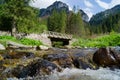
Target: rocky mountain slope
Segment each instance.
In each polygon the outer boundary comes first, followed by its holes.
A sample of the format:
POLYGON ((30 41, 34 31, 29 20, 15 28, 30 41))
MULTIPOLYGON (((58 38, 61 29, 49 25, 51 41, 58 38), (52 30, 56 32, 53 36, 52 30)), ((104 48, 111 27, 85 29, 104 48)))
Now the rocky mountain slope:
POLYGON ((97 25, 102 23, 103 21, 104 20, 108 18, 109 16, 113 16, 120 13, 120 5, 118 5, 112 8, 99 13, 98 13, 91 18, 90 23, 92 25, 97 25))
MULTIPOLYGON (((43 17, 47 17, 51 15, 53 10, 55 9, 56 10, 59 12, 63 10, 65 10, 68 15, 70 13, 69 6, 66 4, 60 1, 57 1, 53 3, 53 4, 49 6, 45 9, 40 9, 40 15, 38 16, 43 17)), ((79 11, 81 11, 81 15, 83 20, 88 22, 89 18, 87 14, 82 10, 79 11)))

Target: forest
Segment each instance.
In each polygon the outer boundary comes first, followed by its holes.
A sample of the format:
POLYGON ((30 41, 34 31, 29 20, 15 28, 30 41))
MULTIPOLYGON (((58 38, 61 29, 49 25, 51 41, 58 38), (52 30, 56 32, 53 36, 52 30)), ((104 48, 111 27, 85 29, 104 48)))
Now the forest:
POLYGON ((71 12, 69 15, 63 10, 59 12, 58 13, 55 9, 52 11, 52 15, 47 18, 40 18, 39 16, 40 12, 39 9, 35 8, 30 6, 29 3, 32 0, 24 0, 26 1, 20 0, 21 1, 15 0, 1 0, 0 5, 0 30, 6 31, 10 31, 11 33, 11 34, 15 32, 34 33, 40 33, 44 31, 45 30, 53 31, 58 32, 71 34, 79 36, 82 36, 89 33, 89 27, 87 27, 88 23, 86 24, 82 19, 80 13, 80 11, 76 12, 72 11, 71 12))

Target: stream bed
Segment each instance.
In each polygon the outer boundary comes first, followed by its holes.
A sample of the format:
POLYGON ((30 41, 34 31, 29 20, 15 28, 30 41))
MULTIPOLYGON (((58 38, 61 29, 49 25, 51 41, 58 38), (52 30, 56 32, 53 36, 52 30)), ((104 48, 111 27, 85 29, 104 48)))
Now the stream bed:
POLYGON ((45 51, 40 50, 42 51, 19 51, 15 50, 10 52, 9 51, 5 51, 0 53, 1 58, 0 63, 0 80, 120 80, 120 56, 118 48, 117 50, 109 48, 97 48, 79 49, 63 49, 53 48, 45 51))

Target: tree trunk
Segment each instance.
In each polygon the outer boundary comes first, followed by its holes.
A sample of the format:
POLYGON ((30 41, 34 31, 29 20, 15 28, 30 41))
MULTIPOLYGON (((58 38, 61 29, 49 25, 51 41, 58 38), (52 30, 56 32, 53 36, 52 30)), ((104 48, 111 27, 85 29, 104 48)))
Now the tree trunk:
POLYGON ((16 23, 14 19, 13 18, 12 24, 11 35, 14 36, 15 36, 16 30, 16 23))

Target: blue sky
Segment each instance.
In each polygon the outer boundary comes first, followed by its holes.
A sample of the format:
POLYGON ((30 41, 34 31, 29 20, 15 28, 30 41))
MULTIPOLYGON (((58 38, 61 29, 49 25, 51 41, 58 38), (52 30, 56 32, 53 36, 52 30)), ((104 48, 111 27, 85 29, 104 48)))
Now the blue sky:
POLYGON ((120 4, 120 0, 33 0, 35 1, 30 4, 33 6, 39 8, 45 8, 52 4, 53 2, 57 1, 61 1, 67 4, 68 6, 69 4, 69 9, 72 9, 74 5, 75 6, 76 6, 83 10, 84 10, 85 14, 86 12, 91 19, 92 15, 93 15, 99 12, 103 11, 107 9, 109 9, 115 6, 116 5, 120 4))

